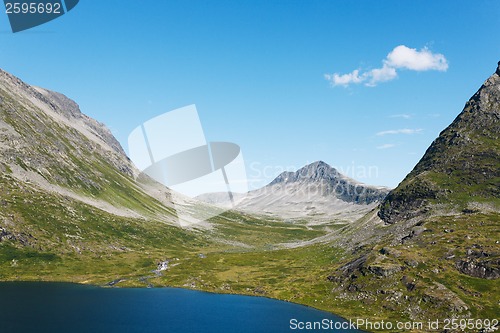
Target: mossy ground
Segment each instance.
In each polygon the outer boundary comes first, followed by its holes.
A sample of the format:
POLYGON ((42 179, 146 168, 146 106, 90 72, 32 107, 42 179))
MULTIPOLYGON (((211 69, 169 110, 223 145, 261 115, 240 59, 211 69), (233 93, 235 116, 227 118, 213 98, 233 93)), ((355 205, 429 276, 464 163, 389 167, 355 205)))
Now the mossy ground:
MULTIPOLYGON (((212 292, 244 294, 271 297, 307 305, 349 318, 367 318, 374 320, 407 321, 449 317, 452 312, 446 294, 436 289, 435 281, 440 283, 466 303, 470 318, 493 318, 498 315, 500 290, 497 281, 471 277, 458 272, 455 263, 473 246, 480 246, 486 252, 498 256, 499 225, 500 219, 497 214, 470 213, 430 219, 421 224, 427 230, 401 245, 389 245, 383 242, 363 249, 356 253, 337 248, 335 243, 321 243, 295 248, 286 248, 282 244, 313 239, 326 234, 325 226, 307 226, 305 222, 287 223, 277 220, 268 220, 230 211, 212 220, 212 229, 184 229, 150 218, 137 219, 115 216, 67 197, 38 190, 29 184, 18 182, 7 172, 0 177, 1 218, 2 226, 13 236, 0 242, 0 281, 63 281, 106 286, 110 281, 121 280, 116 286, 125 287, 166 286, 190 288, 212 292), (333 282, 328 279, 340 267, 366 250, 369 257, 366 264, 384 270, 401 267, 386 277, 366 270, 355 278, 340 282, 333 282), (158 276, 153 272, 159 261, 170 260, 170 268, 158 276), (409 290, 406 281, 415 281, 415 289, 409 290), (393 249, 381 255, 382 248, 393 249), (413 304, 418 304, 418 310, 410 310, 413 304)), ((160 212, 174 218, 172 211, 157 208, 155 202, 147 209, 142 203, 144 198, 134 199, 136 194, 131 192, 122 196, 127 205, 135 200, 138 210, 153 217, 160 212)), ((328 227, 347 237, 359 231, 360 225, 342 226, 333 221, 328 227)), ((118 187, 109 189, 107 195, 123 190, 118 187)))

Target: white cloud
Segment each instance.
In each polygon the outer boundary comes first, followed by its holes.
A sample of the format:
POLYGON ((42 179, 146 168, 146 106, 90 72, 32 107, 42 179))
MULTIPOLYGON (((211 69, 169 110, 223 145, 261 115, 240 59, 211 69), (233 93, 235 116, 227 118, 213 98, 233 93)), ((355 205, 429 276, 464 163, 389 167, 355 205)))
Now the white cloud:
POLYGON ((388 55, 385 61, 386 64, 394 68, 403 68, 416 71, 426 71, 431 70, 446 71, 448 68, 447 60, 443 54, 435 54, 425 47, 418 51, 413 48, 409 48, 403 44, 393 49, 388 55))
POLYGON ((340 75, 336 73, 331 75, 329 74, 325 74, 325 78, 330 81, 331 81, 333 85, 338 85, 347 86, 352 83, 360 83, 365 79, 359 76, 359 70, 355 70, 350 73, 341 75, 340 75))
POLYGON ((370 80, 365 84, 368 86, 374 86, 381 82, 389 81, 394 79, 397 77, 397 73, 395 68, 391 67, 386 64, 384 64, 382 68, 374 69, 366 73, 366 78, 370 80))
POLYGON ((382 144, 384 145, 377 146, 376 149, 387 149, 395 147, 395 144, 382 144))
POLYGON ((395 130, 391 130, 381 131, 375 134, 378 136, 381 136, 393 134, 405 134, 410 135, 422 132, 424 130, 422 129, 399 129, 395 130))
POLYGON ((415 71, 426 71, 430 70, 445 71, 448 69, 448 62, 443 54, 436 53, 432 53, 429 49, 425 47, 420 50, 408 47, 404 45, 399 45, 390 52, 382 62, 382 67, 373 69, 360 74, 360 69, 353 70, 351 73, 345 74, 325 74, 324 77, 334 86, 342 86, 346 87, 352 84, 358 84, 363 83, 367 86, 375 86, 379 83, 389 81, 395 79, 398 75, 397 70, 404 69, 415 71))

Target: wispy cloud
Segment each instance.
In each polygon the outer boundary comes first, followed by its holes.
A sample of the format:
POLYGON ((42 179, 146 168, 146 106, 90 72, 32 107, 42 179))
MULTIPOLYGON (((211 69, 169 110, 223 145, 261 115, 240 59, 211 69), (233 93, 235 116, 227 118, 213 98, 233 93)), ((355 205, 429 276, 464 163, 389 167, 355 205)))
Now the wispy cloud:
POLYGON ((398 129, 394 130, 389 130, 381 131, 376 133, 377 136, 381 136, 395 134, 403 134, 410 135, 422 132, 424 130, 422 129, 398 129))
POLYGON ((397 76, 397 72, 395 68, 387 65, 385 62, 382 68, 374 69, 372 69, 372 70, 363 74, 366 78, 369 81, 364 85, 371 86, 376 86, 378 83, 383 82, 389 81, 395 79, 397 76))
POLYGON ((401 118, 408 119, 412 118, 412 115, 408 114, 393 114, 395 115, 390 115, 389 118, 401 118))
POLYGON ((377 146, 376 149, 387 149, 392 148, 396 146, 395 144, 382 144, 384 145, 377 146))
POLYGON ((379 83, 389 81, 395 79, 398 75, 397 70, 403 69, 415 71, 427 71, 431 70, 444 71, 448 70, 448 62, 444 55, 439 53, 434 53, 425 47, 419 50, 402 45, 399 45, 390 52, 382 62, 382 67, 360 73, 359 68, 347 74, 341 74, 337 73, 324 75, 325 79, 331 82, 332 86, 342 86, 346 87, 352 84, 358 84, 363 83, 367 86, 375 86, 379 83))

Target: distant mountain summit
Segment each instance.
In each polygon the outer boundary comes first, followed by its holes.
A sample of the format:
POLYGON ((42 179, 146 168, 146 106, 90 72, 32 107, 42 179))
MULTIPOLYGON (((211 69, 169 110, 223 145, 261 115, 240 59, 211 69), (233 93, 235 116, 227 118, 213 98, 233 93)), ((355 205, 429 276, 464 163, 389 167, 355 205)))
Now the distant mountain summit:
POLYGON ((282 173, 273 180, 269 185, 272 185, 280 183, 289 183, 308 180, 311 181, 316 181, 324 179, 334 179, 342 176, 337 170, 326 163, 322 161, 317 161, 303 167, 295 172, 290 172, 286 171, 282 173))
POLYGON ((370 204, 384 199, 388 192, 388 188, 384 187, 376 187, 363 184, 342 174, 337 170, 326 163, 322 161, 317 161, 306 166, 295 172, 284 172, 274 179, 268 186, 298 184, 322 184, 324 190, 320 195, 327 196, 334 196, 344 201, 359 204, 370 204))
MULTIPOLYGON (((270 183, 262 188, 243 194, 233 193, 237 204, 232 208, 250 213, 271 215, 282 218, 296 219, 325 220, 353 221, 375 207, 389 192, 389 188, 369 186, 343 175, 339 171, 322 161, 317 161, 302 168, 295 172, 283 172, 270 183)), ((198 197, 199 200, 218 205, 227 206, 231 204, 221 199, 217 192, 198 197)))
POLYGON ((471 212, 483 210, 499 210, 500 202, 500 61, 496 72, 490 76, 466 104, 463 110, 457 117, 439 136, 430 146, 423 157, 397 188, 390 192, 382 204, 379 215, 386 223, 396 223, 401 221, 423 216, 434 207, 449 209, 458 209, 464 212, 471 212))

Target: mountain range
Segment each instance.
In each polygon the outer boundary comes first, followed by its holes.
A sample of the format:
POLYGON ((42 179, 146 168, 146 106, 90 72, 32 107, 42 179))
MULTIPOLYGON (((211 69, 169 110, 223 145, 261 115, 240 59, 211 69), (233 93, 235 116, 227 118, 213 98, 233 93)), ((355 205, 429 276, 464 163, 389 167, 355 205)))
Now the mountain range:
MULTIPOLYGON (((495 72, 470 99, 453 123, 441 133, 407 177, 393 190, 365 185, 347 177, 323 162, 315 162, 295 172, 282 173, 267 186, 244 195, 235 194, 236 207, 192 228, 180 228, 176 222, 176 214, 169 189, 140 174, 111 133, 104 125, 83 114, 76 103, 61 94, 29 85, 9 73, 0 72, 0 280, 66 281, 117 286, 173 286, 219 292, 261 295, 301 303, 337 313, 348 318, 369 317, 373 319, 423 321, 447 318, 497 318, 500 269, 500 139, 500 63, 495 72)), ((217 198, 216 193, 198 199, 219 205, 229 205, 217 198)), ((186 199, 183 205, 208 209, 212 207, 186 199)))
POLYGON ((369 186, 343 175, 334 168, 322 161, 316 161, 294 172, 284 172, 279 175, 270 183, 262 188, 245 193, 233 193, 234 203, 228 200, 226 195, 215 193, 204 194, 196 198, 202 201, 240 211, 259 215, 263 214, 292 220, 305 219, 313 223, 335 220, 342 222, 354 221, 364 215, 382 201, 390 190, 385 187, 369 186))

